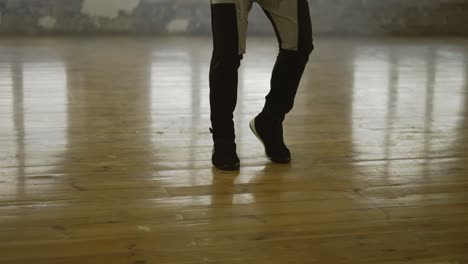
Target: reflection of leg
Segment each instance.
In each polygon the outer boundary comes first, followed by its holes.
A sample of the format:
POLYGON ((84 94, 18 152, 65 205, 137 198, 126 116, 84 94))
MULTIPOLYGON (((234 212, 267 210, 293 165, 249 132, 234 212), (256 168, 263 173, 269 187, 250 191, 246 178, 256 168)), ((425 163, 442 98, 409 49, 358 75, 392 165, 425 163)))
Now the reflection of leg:
POLYGON ((239 6, 235 3, 224 3, 220 4, 212 4, 212 18, 213 40, 214 49, 210 67, 210 100, 212 131, 214 143, 213 164, 218 168, 231 170, 239 168, 239 160, 236 153, 235 134, 233 118, 233 113, 235 109, 237 100, 238 73, 243 51, 239 48, 245 34, 244 30, 238 28, 239 23, 238 14, 239 6))
POLYGON ((308 5, 307 0, 281 0, 278 4, 272 5, 267 1, 260 1, 265 12, 274 27, 279 44, 280 50, 276 63, 273 70, 271 81, 271 89, 269 93, 266 97, 266 102, 263 111, 251 123, 251 127, 254 132, 261 140, 265 146, 267 156, 275 162, 286 163, 290 161, 290 152, 284 143, 282 123, 287 113, 292 110, 297 90, 310 54, 313 50, 312 29, 308 5))

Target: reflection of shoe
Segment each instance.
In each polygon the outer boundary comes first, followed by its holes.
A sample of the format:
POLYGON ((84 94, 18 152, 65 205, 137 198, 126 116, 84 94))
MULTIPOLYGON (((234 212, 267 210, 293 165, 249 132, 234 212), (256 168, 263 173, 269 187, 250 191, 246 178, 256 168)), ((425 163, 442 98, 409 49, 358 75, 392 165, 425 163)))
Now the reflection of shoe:
MULTIPOLYGON (((212 158, 212 163, 217 169, 228 171, 232 171, 239 170, 240 166, 240 161, 237 155, 236 150, 236 145, 234 141, 235 140, 231 140, 213 137, 214 141, 214 144, 212 158)), ((212 133, 214 131, 210 130, 212 133)))
POLYGON ((267 158, 276 163, 281 163, 285 164, 291 162, 291 155, 289 150, 285 144, 283 137, 283 132, 282 121, 275 122, 267 119, 260 114, 250 122, 250 127, 252 131, 256 136, 260 140, 264 146, 267 158))

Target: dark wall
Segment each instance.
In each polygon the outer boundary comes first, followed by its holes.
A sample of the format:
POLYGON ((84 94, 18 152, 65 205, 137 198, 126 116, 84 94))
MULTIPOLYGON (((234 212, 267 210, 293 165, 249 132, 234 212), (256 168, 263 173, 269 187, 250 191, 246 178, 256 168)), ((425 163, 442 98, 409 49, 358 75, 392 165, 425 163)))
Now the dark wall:
MULTIPOLYGON (((208 33, 210 29, 210 18, 209 0, 0 0, 0 33, 40 34, 55 33, 132 33, 171 34, 175 33, 188 34, 208 33)), ((314 26, 315 33, 372 35, 376 34, 447 35, 468 35, 468 0, 309 0, 314 26)), ((251 13, 250 32, 259 33, 271 32, 270 26, 257 6, 251 13)))

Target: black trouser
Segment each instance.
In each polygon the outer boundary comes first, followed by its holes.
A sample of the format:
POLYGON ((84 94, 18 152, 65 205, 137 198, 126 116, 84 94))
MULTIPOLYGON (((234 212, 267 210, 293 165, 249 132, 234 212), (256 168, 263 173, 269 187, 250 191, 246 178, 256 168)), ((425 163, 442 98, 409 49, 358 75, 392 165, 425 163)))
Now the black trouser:
MULTIPOLYGON (((233 139, 235 135, 234 130, 233 113, 235 109, 237 100, 238 70, 245 48, 245 42, 247 14, 251 6, 252 0, 212 0, 212 23, 214 48, 210 68, 210 92, 211 122, 215 137, 233 139)), ((279 54, 271 78, 271 89, 267 96, 263 111, 274 118, 281 119, 292 109, 299 84, 310 55, 313 49, 312 28, 307 0, 273 0, 274 4, 268 2, 270 0, 257 0, 274 27, 280 48, 279 54)))

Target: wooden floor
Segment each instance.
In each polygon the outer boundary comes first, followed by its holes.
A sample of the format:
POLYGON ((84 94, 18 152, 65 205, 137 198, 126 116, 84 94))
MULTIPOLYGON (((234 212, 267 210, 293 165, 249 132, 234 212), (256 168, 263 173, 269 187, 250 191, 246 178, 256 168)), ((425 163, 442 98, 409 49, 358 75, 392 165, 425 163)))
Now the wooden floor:
POLYGON ((248 129, 248 122, 262 107, 276 53, 276 43, 271 38, 251 38, 240 76, 239 101, 236 115, 238 144, 242 167, 239 173, 220 172, 211 167, 211 140, 209 132, 208 75, 211 41, 207 38, 1 38, 0 43, 0 263, 102 263, 163 264, 260 263, 306 263, 468 264, 468 39, 365 39, 319 38, 299 91, 295 109, 286 120, 286 139, 293 153, 292 165, 274 165, 265 158, 260 144, 248 129))

